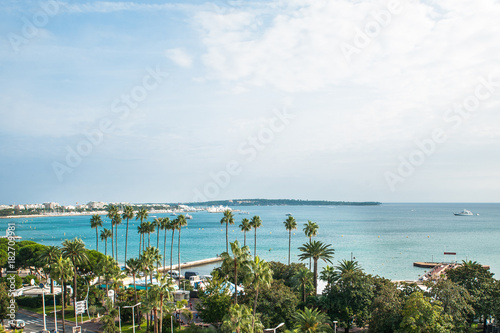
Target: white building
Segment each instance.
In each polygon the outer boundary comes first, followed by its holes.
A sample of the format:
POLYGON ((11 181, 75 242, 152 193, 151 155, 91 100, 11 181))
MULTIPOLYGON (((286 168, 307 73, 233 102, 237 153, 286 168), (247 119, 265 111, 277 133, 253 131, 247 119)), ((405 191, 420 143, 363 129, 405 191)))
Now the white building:
POLYGON ((63 206, 63 209, 67 211, 70 210, 75 210, 75 206, 67 205, 69 206, 63 206))
POLYGON ((88 209, 88 205, 84 204, 77 204, 76 207, 76 209, 88 209))
POLYGON ((45 209, 54 209, 61 206, 60 205, 60 204, 53 202, 43 203, 45 209))
POLYGON ((23 205, 16 205, 15 204, 14 209, 19 211, 20 210, 25 210, 25 206, 23 205))
POLYGON ((104 209, 107 204, 108 203, 100 202, 90 202, 86 205, 91 209, 104 209))

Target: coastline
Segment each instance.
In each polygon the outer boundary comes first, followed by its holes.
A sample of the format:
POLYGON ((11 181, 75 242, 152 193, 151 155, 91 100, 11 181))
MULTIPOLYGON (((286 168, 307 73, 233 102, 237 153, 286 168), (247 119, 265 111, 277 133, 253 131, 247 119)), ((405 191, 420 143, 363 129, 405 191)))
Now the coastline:
POLYGON ((84 212, 62 213, 54 213, 40 214, 22 215, 18 215, 0 216, 0 219, 4 219, 23 218, 29 218, 34 217, 32 218, 44 217, 48 217, 69 216, 81 216, 98 214, 99 215, 106 215, 108 211, 95 211, 91 212, 84 212))

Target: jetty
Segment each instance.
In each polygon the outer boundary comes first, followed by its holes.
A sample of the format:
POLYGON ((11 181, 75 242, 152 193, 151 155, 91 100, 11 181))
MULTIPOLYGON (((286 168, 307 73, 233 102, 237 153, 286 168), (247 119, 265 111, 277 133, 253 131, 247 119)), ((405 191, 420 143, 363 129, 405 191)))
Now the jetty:
MULTIPOLYGON (((211 258, 199 260, 189 262, 181 263, 180 266, 181 269, 200 266, 211 264, 223 261, 223 258, 219 257, 215 257, 211 258)), ((170 266, 166 266, 168 267, 161 267, 158 269, 161 273, 162 272, 170 270, 170 266)), ((179 264, 173 264, 171 269, 179 269, 179 264)))

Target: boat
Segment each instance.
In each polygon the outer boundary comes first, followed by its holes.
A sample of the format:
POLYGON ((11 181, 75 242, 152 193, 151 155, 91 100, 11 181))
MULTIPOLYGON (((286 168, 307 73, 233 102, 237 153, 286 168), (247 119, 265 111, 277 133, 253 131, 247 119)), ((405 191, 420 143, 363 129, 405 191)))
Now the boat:
POLYGON ((462 212, 458 213, 454 213, 455 216, 471 216, 475 215, 470 211, 465 209, 462 212))
POLYGON ((242 211, 237 214, 242 215, 247 215, 250 213, 246 211, 242 211))
POLYGON ((290 213, 288 213, 284 215, 288 216, 292 216, 292 214, 290 213))
POLYGON ((186 214, 185 218, 187 219, 191 219, 194 217, 190 216, 192 215, 186 214))
POLYGON ((172 216, 176 216, 177 215, 174 211, 171 215, 172 216))

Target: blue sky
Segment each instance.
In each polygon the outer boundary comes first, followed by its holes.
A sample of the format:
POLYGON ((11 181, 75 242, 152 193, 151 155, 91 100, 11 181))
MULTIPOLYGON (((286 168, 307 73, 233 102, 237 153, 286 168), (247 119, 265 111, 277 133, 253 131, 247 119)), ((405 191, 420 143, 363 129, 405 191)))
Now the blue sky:
POLYGON ((500 75, 499 66, 500 4, 495 0, 463 1, 304 1, 44 1, 7 0, 0 5, 0 104, 1 108, 0 137, 0 203, 6 204, 57 201, 63 204, 92 201, 167 202, 240 198, 284 198, 396 202, 495 202, 500 200, 500 75))

